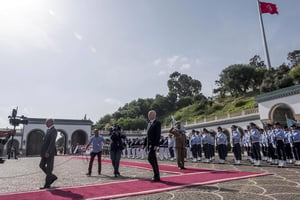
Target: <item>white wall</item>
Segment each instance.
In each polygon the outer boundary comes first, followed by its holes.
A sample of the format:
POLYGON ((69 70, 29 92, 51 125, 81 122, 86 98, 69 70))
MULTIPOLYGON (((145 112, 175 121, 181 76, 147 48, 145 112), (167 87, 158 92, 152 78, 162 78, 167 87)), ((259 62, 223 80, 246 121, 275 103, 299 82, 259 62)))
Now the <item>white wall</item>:
POLYGON ((281 98, 272 100, 259 103, 259 109, 260 119, 269 119, 269 114, 271 110, 275 105, 280 104, 285 104, 289 105, 296 115, 300 113, 300 95, 294 95, 292 96, 283 97, 281 98))

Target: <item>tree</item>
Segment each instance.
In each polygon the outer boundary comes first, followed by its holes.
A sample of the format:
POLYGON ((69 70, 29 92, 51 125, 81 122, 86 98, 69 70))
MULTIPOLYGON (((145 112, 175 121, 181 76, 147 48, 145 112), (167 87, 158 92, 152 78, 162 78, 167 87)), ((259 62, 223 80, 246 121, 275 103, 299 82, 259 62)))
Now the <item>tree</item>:
POLYGON ((269 92, 279 89, 291 86, 294 84, 293 81, 292 77, 289 76, 289 73, 290 69, 287 65, 283 64, 276 69, 272 68, 265 73, 264 79, 261 85, 260 90, 262 92, 269 92))
POLYGON ((102 129, 104 129, 106 124, 111 123, 112 118, 113 119, 112 115, 108 114, 107 114, 104 116, 96 123, 95 128, 102 129))
POLYGON ((196 80, 189 76, 185 74, 182 74, 178 72, 174 72, 169 76, 170 78, 167 83, 169 90, 169 92, 176 94, 177 94, 177 98, 181 99, 180 98, 189 96, 193 96, 200 93, 201 89, 202 86, 200 81, 198 80, 196 80))
POLYGON ((223 70, 221 74, 219 75, 220 77, 219 81, 217 82, 221 87, 214 91, 223 92, 227 92, 236 97, 245 93, 251 88, 253 87, 253 83, 255 74, 255 70, 254 68, 249 66, 250 65, 239 64, 235 64, 237 65, 233 65, 229 66, 223 70))
POLYGON ((266 68, 265 63, 264 65, 264 61, 262 61, 259 55, 255 55, 254 57, 249 60, 249 65, 255 68, 266 68))
POLYGON ((298 65, 299 63, 300 65, 300 50, 294 50, 293 52, 289 52, 288 55, 287 59, 291 62, 291 67, 294 67, 298 65))
POLYGON ((276 71, 276 72, 274 76, 275 81, 276 89, 279 89, 291 86, 293 85, 293 80, 289 75, 290 68, 287 65, 283 64, 279 66, 279 67, 276 71))
POLYGON ((297 65, 297 66, 291 69, 289 73, 290 77, 292 77, 297 85, 298 84, 300 83, 300 64, 297 65))

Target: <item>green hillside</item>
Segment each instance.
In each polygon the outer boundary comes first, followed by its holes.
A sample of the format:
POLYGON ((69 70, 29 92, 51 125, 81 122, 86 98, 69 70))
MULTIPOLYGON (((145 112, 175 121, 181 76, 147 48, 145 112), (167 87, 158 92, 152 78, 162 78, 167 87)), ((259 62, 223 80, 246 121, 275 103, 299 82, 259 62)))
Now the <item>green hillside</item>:
MULTIPOLYGON (((258 106, 254 99, 254 96, 250 96, 248 95, 246 96, 236 98, 232 97, 220 98, 214 100, 210 102, 208 106, 202 106, 197 103, 186 107, 179 110, 174 114, 175 119, 183 122, 188 121, 201 120, 206 117, 207 118, 213 118, 216 116, 221 116, 226 115, 229 113, 236 113, 241 112, 244 110, 252 109, 258 106)), ((170 119, 170 117, 169 119, 166 119, 163 121, 167 123, 170 119)))

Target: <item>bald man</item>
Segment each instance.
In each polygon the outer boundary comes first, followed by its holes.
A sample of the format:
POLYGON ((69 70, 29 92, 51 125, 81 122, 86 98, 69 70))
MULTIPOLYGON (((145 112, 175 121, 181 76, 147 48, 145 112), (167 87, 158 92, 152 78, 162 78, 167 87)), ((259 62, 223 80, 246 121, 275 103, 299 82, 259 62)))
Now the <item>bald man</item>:
POLYGON ((152 181, 160 181, 160 176, 157 159, 156 154, 156 152, 159 146, 159 142, 161 134, 161 122, 157 121, 156 118, 156 113, 154 110, 150 110, 148 113, 148 117, 149 121, 147 129, 147 136, 145 139, 144 143, 148 149, 149 150, 148 159, 148 160, 152 167, 153 168, 154 176, 152 179, 152 181))

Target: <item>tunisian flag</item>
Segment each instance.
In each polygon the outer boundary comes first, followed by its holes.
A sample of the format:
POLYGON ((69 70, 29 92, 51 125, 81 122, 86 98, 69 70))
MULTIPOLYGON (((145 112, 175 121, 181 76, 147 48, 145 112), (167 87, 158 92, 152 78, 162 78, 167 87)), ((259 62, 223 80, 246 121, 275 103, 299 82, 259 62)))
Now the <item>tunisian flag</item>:
POLYGON ((266 13, 275 14, 279 14, 277 9, 276 4, 269 3, 263 2, 259 2, 260 6, 261 13, 266 13))

